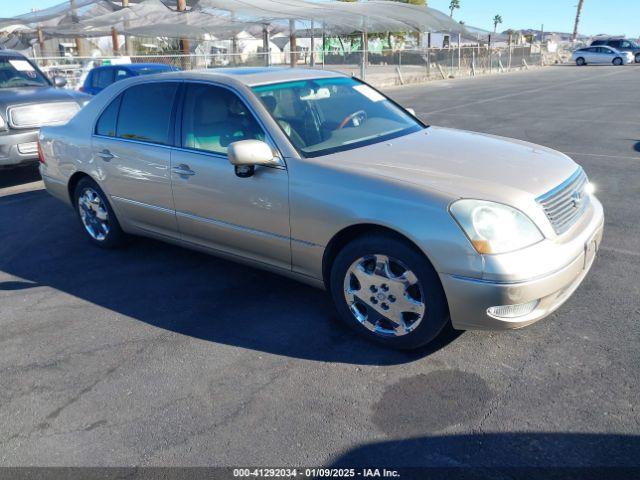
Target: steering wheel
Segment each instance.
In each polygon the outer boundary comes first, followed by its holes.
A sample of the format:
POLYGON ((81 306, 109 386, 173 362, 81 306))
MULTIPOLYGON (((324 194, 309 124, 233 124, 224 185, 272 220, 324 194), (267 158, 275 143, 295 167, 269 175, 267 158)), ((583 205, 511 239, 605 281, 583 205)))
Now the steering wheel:
POLYGON ((338 130, 344 128, 347 124, 352 123, 354 127, 362 125, 367 119, 367 113, 363 110, 359 110, 348 115, 344 118, 337 128, 338 130))

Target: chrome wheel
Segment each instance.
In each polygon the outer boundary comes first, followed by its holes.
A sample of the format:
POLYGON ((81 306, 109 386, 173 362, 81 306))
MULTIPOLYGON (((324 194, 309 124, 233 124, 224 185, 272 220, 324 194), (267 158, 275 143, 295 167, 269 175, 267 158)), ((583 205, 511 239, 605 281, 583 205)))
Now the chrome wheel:
POLYGON ((425 299, 422 287, 416 275, 399 260, 380 254, 362 257, 352 263, 346 273, 344 281, 344 296, 351 312, 357 321, 369 330, 379 335, 395 337, 405 335, 416 329, 422 321, 425 315, 425 299))
POLYGON ((103 200, 97 192, 91 188, 84 188, 78 199, 78 209, 81 220, 86 230, 93 239, 100 241, 104 241, 107 237, 110 231, 108 210, 103 200))

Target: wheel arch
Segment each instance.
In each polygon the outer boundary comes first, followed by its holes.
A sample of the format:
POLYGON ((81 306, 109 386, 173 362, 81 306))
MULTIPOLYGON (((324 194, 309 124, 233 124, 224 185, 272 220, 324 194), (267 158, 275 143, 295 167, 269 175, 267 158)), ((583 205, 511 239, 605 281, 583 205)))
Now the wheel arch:
POLYGON ((330 286, 331 268, 336 257, 343 247, 355 239, 362 236, 378 234, 391 236, 405 242, 417 252, 423 256, 429 264, 434 267, 428 256, 412 239, 392 228, 378 224, 370 223, 361 223, 348 226, 336 233, 327 244, 324 251, 322 262, 322 275, 324 284, 329 292, 330 286))
POLYGON ((77 171, 70 177, 67 186, 68 193, 70 202, 73 206, 74 198, 74 193, 77 185, 82 178, 88 178, 95 181, 91 176, 85 172, 81 171, 77 171))

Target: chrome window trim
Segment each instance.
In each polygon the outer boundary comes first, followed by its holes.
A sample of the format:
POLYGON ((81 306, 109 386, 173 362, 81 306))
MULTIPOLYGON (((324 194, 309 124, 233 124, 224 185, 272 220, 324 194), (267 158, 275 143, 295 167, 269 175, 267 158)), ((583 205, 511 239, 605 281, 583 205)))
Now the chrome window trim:
POLYGON ((173 149, 174 147, 170 145, 155 143, 131 139, 127 139, 118 137, 114 137, 103 135, 93 133, 92 137, 110 140, 115 141, 120 141, 130 143, 138 144, 147 146, 163 148, 168 149, 173 149))
MULTIPOLYGON (((183 152, 200 155, 207 156, 226 161, 228 162, 228 158, 227 155, 219 153, 203 150, 186 148, 184 147, 168 147, 175 151, 183 152)), ((287 170, 286 165, 283 161, 278 164, 270 165, 262 165, 259 167, 272 168, 282 170, 287 170)), ((283 160, 281 156, 277 156, 278 160, 283 160)))

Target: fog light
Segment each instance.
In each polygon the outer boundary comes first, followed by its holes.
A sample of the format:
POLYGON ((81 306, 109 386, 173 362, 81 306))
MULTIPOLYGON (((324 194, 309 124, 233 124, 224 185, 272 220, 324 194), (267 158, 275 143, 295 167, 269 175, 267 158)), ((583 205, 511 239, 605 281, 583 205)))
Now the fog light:
POLYGON ((488 308, 487 311, 488 315, 497 318, 514 318, 526 315, 534 311, 540 300, 535 300, 527 303, 511 305, 495 306, 488 308))

